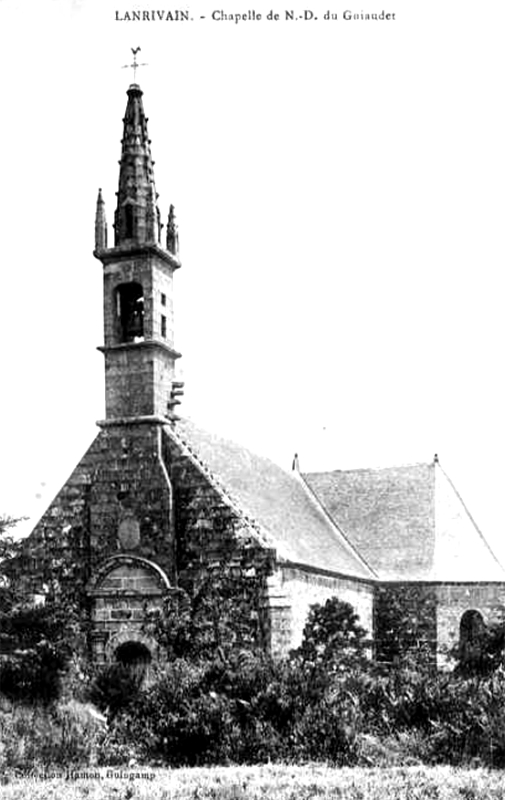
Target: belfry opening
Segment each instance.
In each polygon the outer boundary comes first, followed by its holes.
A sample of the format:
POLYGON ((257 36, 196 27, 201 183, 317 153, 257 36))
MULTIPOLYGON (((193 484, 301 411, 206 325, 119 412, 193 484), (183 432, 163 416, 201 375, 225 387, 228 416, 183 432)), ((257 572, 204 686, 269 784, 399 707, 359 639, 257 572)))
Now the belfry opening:
POLYGON ((116 295, 116 306, 118 337, 120 342, 125 343, 138 342, 144 340, 144 298, 143 289, 140 283, 136 282, 130 282, 118 286, 115 291, 116 295))

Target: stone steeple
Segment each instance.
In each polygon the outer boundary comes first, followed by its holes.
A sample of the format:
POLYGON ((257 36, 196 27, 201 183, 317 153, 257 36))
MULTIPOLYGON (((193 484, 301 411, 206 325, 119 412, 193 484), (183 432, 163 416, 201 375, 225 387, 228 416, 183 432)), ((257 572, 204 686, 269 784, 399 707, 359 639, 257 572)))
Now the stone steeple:
POLYGON ((138 244, 147 243, 160 243, 160 217, 157 205, 157 195, 155 187, 153 165, 147 127, 147 119, 144 112, 141 88, 136 84, 132 84, 127 91, 128 101, 123 122, 124 126, 122 142, 122 148, 114 227, 115 231, 115 245, 119 246, 134 242, 138 244))
POLYGON ((174 364, 179 355, 173 347, 173 273, 180 265, 176 247, 161 247, 161 228, 150 143, 140 87, 133 83, 127 91, 128 99, 123 124, 123 133, 114 228, 114 247, 108 248, 104 206, 101 190, 98 196, 95 226, 95 256, 102 262, 104 269, 104 346, 100 348, 105 356, 106 398, 106 424, 118 420, 153 419, 164 422, 173 419, 174 396, 180 392, 181 386, 174 378, 174 364))

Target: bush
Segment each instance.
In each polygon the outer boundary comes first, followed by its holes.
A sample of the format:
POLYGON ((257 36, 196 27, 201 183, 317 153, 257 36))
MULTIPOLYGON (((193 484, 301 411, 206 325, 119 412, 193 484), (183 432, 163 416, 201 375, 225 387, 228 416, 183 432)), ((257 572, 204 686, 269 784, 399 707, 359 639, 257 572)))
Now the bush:
POLYGON ((11 699, 26 703, 37 703, 49 704, 59 697, 63 672, 71 656, 72 650, 72 621, 59 605, 50 603, 37 607, 18 602, 0 613, 0 683, 3 693, 11 699))
MULTIPOLYGON (((465 675, 460 669, 452 673, 436 673, 428 657, 418 664, 408 657, 392 666, 376 665, 367 656, 367 640, 351 607, 335 599, 312 610, 301 647, 282 662, 274 662, 263 654, 245 649, 239 652, 216 645, 219 638, 201 639, 213 646, 198 647, 198 654, 174 659, 159 670, 155 683, 143 689, 129 670, 118 663, 97 670, 85 695, 109 716, 109 727, 96 727, 100 718, 93 711, 87 722, 83 706, 60 703, 45 711, 36 706, 17 715, 2 715, 2 740, 6 743, 2 757, 10 764, 25 764, 38 757, 49 762, 62 759, 86 762, 97 758, 103 763, 125 763, 131 758, 177 766, 278 761, 322 760, 339 765, 385 766, 423 763, 505 767, 505 671, 501 666, 488 676, 465 675), (90 748, 78 738, 84 738, 94 745, 90 748)), ((177 614, 170 627, 178 647, 184 649, 190 616, 178 621, 177 614)), ((25 694, 33 697, 33 678, 20 669, 11 680, 19 697, 24 680, 29 686, 25 694)), ((87 684, 76 667, 79 678, 68 679, 69 685, 81 687, 87 684)))
POLYGON ((134 702, 138 695, 141 687, 142 677, 133 673, 127 666, 120 663, 113 663, 97 668, 91 679, 87 693, 87 698, 111 719, 115 717, 119 711, 127 709, 134 702))
POLYGON ((127 713, 121 714, 113 727, 113 735, 118 743, 129 741, 141 741, 145 757, 160 759, 169 764, 183 764, 202 763, 211 738, 217 735, 214 747, 219 739, 218 709, 208 703, 206 708, 202 701, 202 683, 203 669, 180 659, 168 665, 156 684, 140 694, 127 713), (210 719, 214 710, 214 719, 210 719))

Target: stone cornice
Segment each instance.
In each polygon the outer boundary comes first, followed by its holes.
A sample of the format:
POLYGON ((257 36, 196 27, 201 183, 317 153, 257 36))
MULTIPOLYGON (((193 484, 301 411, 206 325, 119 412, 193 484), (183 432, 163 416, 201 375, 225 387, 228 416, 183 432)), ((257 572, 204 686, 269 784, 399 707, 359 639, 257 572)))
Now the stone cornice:
POLYGON ((104 428, 116 426, 147 425, 159 425, 166 426, 171 424, 171 420, 165 416, 165 418, 155 415, 141 415, 137 416, 110 418, 103 420, 98 420, 96 423, 99 427, 104 428))
POLYGON ((180 358, 181 354, 170 346, 157 340, 152 339, 136 342, 129 342, 108 346, 103 345, 96 348, 104 354, 114 351, 121 351, 141 348, 146 349, 154 349, 158 348, 165 351, 168 354, 174 359, 180 358))
POLYGON ((154 243, 144 243, 123 245, 111 248, 94 250, 93 255, 106 266, 111 263, 125 260, 134 257, 148 254, 158 257, 168 265, 173 270, 180 268, 181 264, 178 258, 168 251, 163 249, 158 244, 154 243))

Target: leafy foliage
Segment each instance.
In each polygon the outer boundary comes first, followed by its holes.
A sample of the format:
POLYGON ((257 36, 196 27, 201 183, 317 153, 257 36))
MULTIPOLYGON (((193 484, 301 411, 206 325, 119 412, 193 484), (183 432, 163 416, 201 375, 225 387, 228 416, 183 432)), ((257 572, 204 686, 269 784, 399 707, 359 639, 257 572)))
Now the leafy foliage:
POLYGON ((118 736, 143 742, 146 756, 174 765, 237 762, 287 758, 313 759, 321 756, 341 764, 356 758, 361 710, 357 693, 356 672, 368 667, 366 634, 351 606, 336 599, 314 608, 306 628, 302 645, 288 660, 275 663, 260 652, 228 649, 225 626, 208 625, 214 616, 213 597, 202 593, 195 608, 181 592, 172 596, 172 611, 164 628, 164 644, 172 654, 184 652, 187 656, 177 658, 167 665, 156 683, 138 696, 137 701, 115 719, 114 730, 118 736))
POLYGON ((71 640, 69 636, 69 623, 68 614, 58 605, 48 604, 39 608, 21 603, 0 614, 0 644, 3 655, 0 661, 0 685, 3 694, 12 699, 27 702, 40 702, 47 704, 53 701, 60 695, 60 680, 65 666, 71 654, 71 640))
POLYGON ((235 577, 228 571, 206 577, 191 596, 181 588, 171 590, 166 599, 162 612, 156 611, 152 613, 147 626, 148 630, 160 643, 169 659, 188 658, 200 660, 212 660, 217 657, 224 658, 242 647, 249 650, 257 648, 256 624, 251 623, 250 602, 241 602, 245 590, 242 577, 235 577))
POLYGON ((483 676, 492 674, 503 662, 505 643, 505 627, 504 623, 487 625, 482 621, 481 625, 472 632, 473 634, 470 640, 461 640, 453 651, 453 657, 456 663, 456 672, 464 677, 483 676))
POLYGON ((360 625, 358 616, 350 604, 335 597, 331 597, 324 605, 316 604, 312 606, 304 629, 302 644, 293 656, 301 660, 302 665, 313 667, 331 676, 340 672, 366 669, 369 665, 368 650, 370 644, 366 632, 360 625))
POLYGON ((99 667, 92 677, 87 694, 89 701, 108 714, 109 718, 113 719, 119 712, 128 708, 135 700, 140 690, 141 682, 141 676, 135 673, 127 666, 118 662, 99 667))
POLYGON ((12 604, 14 600, 14 592, 12 584, 8 576, 8 568, 13 558, 19 553, 19 546, 14 538, 9 532, 20 520, 4 515, 0 515, 0 611, 8 609, 12 604))
MULTIPOLYGON (((134 674, 118 663, 96 671, 87 697, 108 713, 109 728, 100 734, 100 749, 106 762, 122 763, 132 757, 169 766, 288 761, 323 761, 340 765, 469 764, 505 767, 505 670, 500 666, 483 674, 460 666, 453 673, 436 672, 429 655, 418 660, 424 644, 416 640, 411 651, 391 664, 378 664, 369 659, 367 638, 352 607, 335 598, 312 608, 300 647, 284 660, 276 663, 254 648, 232 646, 227 615, 220 621, 221 600, 205 587, 191 599, 181 591, 172 592, 166 621, 151 620, 159 629, 172 660, 150 675, 154 682, 142 688, 134 674)), ((13 648, 7 661, 2 662, 0 678, 12 683, 11 697, 48 700, 58 694, 57 682, 39 688, 36 675, 59 675, 66 658, 63 644, 66 628, 56 609, 15 606, 7 616, 3 639, 11 637, 13 648)), ((67 740, 66 753, 75 752, 75 758, 92 757, 67 740)), ((491 649, 493 656, 501 650, 499 629, 491 649)), ((67 725, 66 718, 53 717, 52 725, 67 725)))
POLYGON ((13 567, 21 557, 22 546, 8 532, 19 520, 0 516, 0 684, 3 695, 17 701, 49 704, 59 696, 61 675, 72 651, 72 633, 75 620, 68 610, 55 603, 36 606, 28 602, 12 575, 13 567))
POLYGON ((376 657, 380 662, 395 665, 404 665, 407 669, 413 660, 424 668, 434 667, 436 659, 436 597, 433 589, 413 584, 409 586, 391 586, 385 585, 377 587, 375 622, 376 657))

